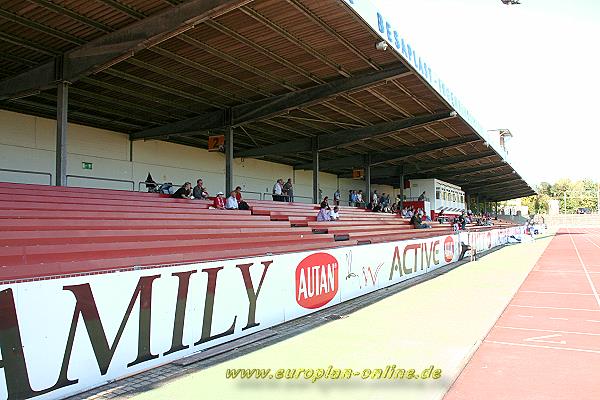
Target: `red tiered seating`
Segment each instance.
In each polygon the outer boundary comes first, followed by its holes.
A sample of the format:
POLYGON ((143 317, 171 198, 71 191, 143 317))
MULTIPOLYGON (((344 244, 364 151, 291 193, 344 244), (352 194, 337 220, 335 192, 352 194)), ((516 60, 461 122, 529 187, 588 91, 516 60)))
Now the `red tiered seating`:
POLYGON ((0 183, 0 218, 4 221, 0 230, 0 281, 89 272, 145 266, 216 260, 346 246, 366 241, 379 242, 437 235, 451 231, 447 225, 427 230, 414 230, 406 220, 390 214, 376 213, 352 207, 340 207, 342 220, 334 222, 316 222, 317 205, 248 200, 252 211, 209 210, 210 201, 174 199, 156 194, 94 189, 0 183), (335 235, 348 235, 350 240, 335 241, 335 235), (315 228, 324 233, 312 233, 315 228))

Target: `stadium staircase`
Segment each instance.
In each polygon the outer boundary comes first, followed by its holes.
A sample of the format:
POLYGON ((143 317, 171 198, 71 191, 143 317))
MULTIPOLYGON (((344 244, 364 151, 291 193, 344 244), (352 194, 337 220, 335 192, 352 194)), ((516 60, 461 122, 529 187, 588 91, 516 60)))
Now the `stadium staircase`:
POLYGON ((175 199, 156 194, 97 189, 4 183, 0 183, 0 218, 4 219, 0 233, 0 281, 35 279, 57 275, 61 276, 80 273, 101 273, 117 269, 136 268, 142 266, 165 265, 293 252, 440 235, 451 232, 450 225, 434 225, 433 229, 417 230, 410 226, 407 220, 391 214, 376 213, 352 207, 340 207, 341 220, 334 222, 316 222, 317 205, 248 200, 251 211, 238 211, 209 209, 211 201, 175 199))

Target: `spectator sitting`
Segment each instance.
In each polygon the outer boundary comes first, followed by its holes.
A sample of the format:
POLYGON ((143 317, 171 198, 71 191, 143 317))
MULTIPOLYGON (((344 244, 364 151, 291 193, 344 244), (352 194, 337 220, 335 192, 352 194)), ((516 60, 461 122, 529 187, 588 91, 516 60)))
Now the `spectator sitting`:
POLYGON ((235 197, 237 201, 239 210, 248 210, 250 209, 247 203, 243 200, 242 201, 241 187, 239 186, 237 186, 235 190, 235 197))
POLYGON ((187 182, 177 190, 172 196, 174 198, 182 198, 191 199, 192 197, 192 192, 191 183, 187 182))
POLYGON ((193 189, 193 197, 196 199, 207 199, 209 195, 207 191, 203 186, 203 182, 202 178, 197 180, 197 184, 193 189))
POLYGON ((445 210, 441 210, 439 214, 438 215, 437 219, 440 224, 447 222, 448 222, 448 218, 445 216, 444 211, 445 210))
POLYGON ((340 217, 339 212, 339 208, 340 207, 336 206, 332 209, 334 210, 330 212, 330 219, 331 221, 335 221, 339 220, 340 217))
POLYGON ((358 190, 360 191, 356 194, 356 204, 357 206, 361 206, 364 202, 362 196, 362 190, 358 190))
POLYGON ((458 217, 458 223, 460 224, 460 228, 461 230, 465 230, 466 228, 466 224, 467 224, 464 212, 458 217))
POLYGON ((217 209, 225 209, 225 202, 224 193, 222 192, 218 192, 216 195, 216 197, 214 199, 213 207, 217 209))
POLYGON ((422 221, 422 215, 419 213, 415 213, 411 219, 410 222, 416 229, 423 229, 430 228, 430 226, 422 221))
POLYGON ((418 198, 418 201, 423 201, 425 200, 425 196, 426 192, 425 190, 418 198))
POLYGON ((239 209, 239 205, 236 196, 237 192, 236 191, 232 191, 226 201, 225 208, 229 210, 235 210, 239 209))
POLYGON ((321 204, 320 210, 318 214, 317 215, 317 221, 320 222, 330 221, 331 220, 330 213, 330 208, 321 204))
POLYGON ((321 203, 321 208, 329 208, 328 200, 328 196, 325 196, 325 197, 321 203))

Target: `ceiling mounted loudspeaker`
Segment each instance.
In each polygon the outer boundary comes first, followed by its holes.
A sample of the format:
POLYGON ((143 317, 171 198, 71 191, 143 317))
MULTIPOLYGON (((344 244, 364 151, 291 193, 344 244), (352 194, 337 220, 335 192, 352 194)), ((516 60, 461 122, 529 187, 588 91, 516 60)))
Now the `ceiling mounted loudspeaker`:
POLYGON ((382 51, 386 51, 388 47, 388 45, 386 41, 381 41, 377 43, 376 42, 375 48, 378 50, 382 51))

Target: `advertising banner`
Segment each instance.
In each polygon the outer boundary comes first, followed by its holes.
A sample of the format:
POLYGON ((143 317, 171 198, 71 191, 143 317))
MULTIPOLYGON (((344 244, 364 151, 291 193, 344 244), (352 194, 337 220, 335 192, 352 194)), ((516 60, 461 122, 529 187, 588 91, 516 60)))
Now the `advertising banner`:
POLYGON ((316 311, 426 273, 457 260, 460 247, 458 234, 439 237, 234 260, 132 270, 0 285, 0 399, 61 398, 149 368, 175 360, 222 343, 316 311))

